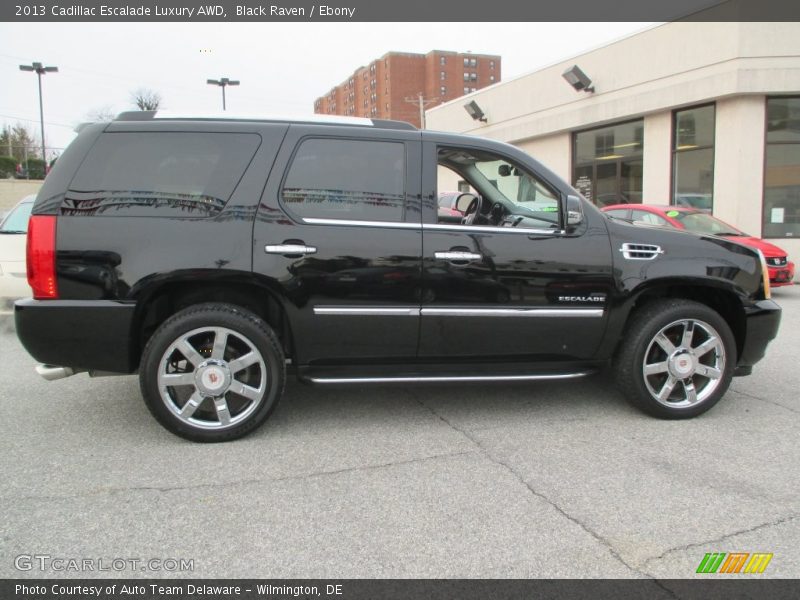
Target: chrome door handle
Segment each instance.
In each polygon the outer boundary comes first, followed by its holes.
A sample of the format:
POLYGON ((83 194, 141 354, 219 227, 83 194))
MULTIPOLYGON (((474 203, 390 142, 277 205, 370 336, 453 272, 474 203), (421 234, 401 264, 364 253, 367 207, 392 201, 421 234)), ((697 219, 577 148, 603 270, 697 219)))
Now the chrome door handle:
POLYGON ((302 244, 278 244, 276 245, 265 245, 265 253, 271 254, 290 255, 300 255, 313 254, 317 253, 317 247, 309 246, 302 244))
POLYGON ((475 261, 480 260, 483 258, 481 254, 471 252, 459 251, 438 251, 434 253, 434 257, 439 260, 456 261, 475 261))

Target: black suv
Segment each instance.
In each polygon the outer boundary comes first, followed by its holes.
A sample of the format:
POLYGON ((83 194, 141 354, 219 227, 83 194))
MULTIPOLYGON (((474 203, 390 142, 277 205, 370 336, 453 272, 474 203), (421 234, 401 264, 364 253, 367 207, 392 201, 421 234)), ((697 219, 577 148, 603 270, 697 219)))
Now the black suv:
POLYGON ((304 121, 180 118, 125 112, 111 123, 86 125, 47 178, 36 200, 28 236, 28 268, 35 299, 16 302, 16 332, 47 380, 74 374, 139 373, 142 394, 152 414, 170 431, 196 441, 227 441, 252 431, 267 419, 283 393, 287 367, 302 381, 324 384, 390 382, 535 380, 579 378, 611 364, 622 392, 639 408, 661 418, 688 418, 706 411, 723 396, 733 376, 748 374, 777 332, 781 309, 771 300, 763 257, 756 251, 722 238, 639 226, 608 218, 551 171, 514 146, 472 137, 418 130, 405 123, 363 119, 304 121), (468 189, 455 202, 462 220, 439 219, 437 190, 468 189))

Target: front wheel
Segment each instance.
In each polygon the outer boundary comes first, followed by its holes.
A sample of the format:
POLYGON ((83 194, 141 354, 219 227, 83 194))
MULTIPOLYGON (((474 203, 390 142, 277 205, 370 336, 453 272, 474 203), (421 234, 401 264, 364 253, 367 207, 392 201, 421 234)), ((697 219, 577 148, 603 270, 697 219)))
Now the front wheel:
POLYGON ((142 393, 149 410, 162 425, 175 434, 194 441, 213 442, 232 440, 244 436, 261 425, 273 411, 283 391, 285 379, 285 362, 281 347, 273 331, 262 319, 239 307, 227 304, 210 303, 192 306, 175 314, 162 324, 150 339, 143 354, 140 369, 140 384, 142 393))
POLYGON ((707 411, 719 401, 726 391, 732 379, 736 358, 735 340, 729 326, 719 314, 707 306, 693 301, 678 299, 656 300, 634 314, 614 366, 616 382, 620 390, 633 405, 656 417, 671 419, 689 418, 707 411))

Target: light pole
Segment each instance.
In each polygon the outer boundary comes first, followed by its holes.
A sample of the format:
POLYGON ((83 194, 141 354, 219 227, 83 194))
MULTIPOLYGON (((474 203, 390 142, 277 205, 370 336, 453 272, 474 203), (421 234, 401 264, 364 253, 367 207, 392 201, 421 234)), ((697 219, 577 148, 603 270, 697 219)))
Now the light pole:
POLYGON ((236 80, 231 80, 227 78, 222 78, 218 80, 210 79, 207 80, 207 84, 212 85, 216 85, 222 88, 223 111, 227 110, 226 109, 226 101, 225 90, 226 86, 240 86, 240 81, 236 80))
POLYGON ((30 72, 36 72, 38 77, 38 84, 40 111, 41 136, 42 148, 42 158, 45 163, 45 173, 46 171, 46 151, 44 129, 43 109, 42 90, 41 76, 47 73, 58 72, 58 67, 51 66, 44 67, 42 63, 38 62, 33 62, 32 65, 19 65, 20 70, 30 72))

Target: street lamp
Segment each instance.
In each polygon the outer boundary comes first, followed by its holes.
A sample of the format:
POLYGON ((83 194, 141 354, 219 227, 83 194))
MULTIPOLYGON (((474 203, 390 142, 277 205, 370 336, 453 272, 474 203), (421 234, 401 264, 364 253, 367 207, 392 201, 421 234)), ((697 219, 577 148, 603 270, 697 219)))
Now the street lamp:
POLYGON ((222 78, 218 80, 210 79, 207 80, 207 84, 220 86, 222 90, 223 112, 226 110, 226 105, 225 86, 239 86, 241 81, 235 80, 231 80, 227 78, 222 78))
POLYGON ((41 136, 42 148, 42 158, 45 162, 45 172, 46 170, 46 164, 45 141, 44 129, 43 108, 42 91, 41 76, 47 73, 58 72, 58 67, 52 66, 45 67, 39 62, 33 62, 32 65, 19 65, 20 71, 36 72, 38 77, 38 84, 40 111, 41 136))

